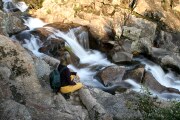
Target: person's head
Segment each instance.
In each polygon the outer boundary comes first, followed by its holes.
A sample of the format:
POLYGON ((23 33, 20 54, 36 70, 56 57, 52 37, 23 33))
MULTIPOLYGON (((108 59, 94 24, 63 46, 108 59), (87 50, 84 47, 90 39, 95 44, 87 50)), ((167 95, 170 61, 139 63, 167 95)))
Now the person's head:
POLYGON ((60 59, 60 64, 66 66, 68 65, 66 60, 63 58, 60 59))
POLYGON ((68 65, 72 63, 71 61, 71 57, 68 51, 64 51, 66 52, 63 52, 63 54, 60 59, 60 64, 68 66, 66 65, 68 65))

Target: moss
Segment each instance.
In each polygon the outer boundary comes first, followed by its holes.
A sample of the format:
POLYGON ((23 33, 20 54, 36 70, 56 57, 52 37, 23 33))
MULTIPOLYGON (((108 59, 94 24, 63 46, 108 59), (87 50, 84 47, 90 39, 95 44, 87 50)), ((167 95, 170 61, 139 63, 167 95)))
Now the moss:
POLYGON ((12 63, 12 75, 16 77, 22 75, 29 75, 29 73, 26 67, 25 69, 23 66, 23 63, 26 63, 24 61, 19 59, 19 58, 16 57, 14 61, 14 63, 12 63))
POLYGON ((11 61, 12 69, 11 67, 12 73, 12 75, 15 77, 22 75, 29 75, 29 73, 27 69, 23 67, 24 62, 25 63, 22 59, 21 61, 17 56, 19 55, 15 49, 11 49, 8 51, 6 51, 6 48, 1 46, 0 47, 0 60, 3 60, 4 58, 11 57, 15 57, 15 60, 11 61))
POLYGON ((11 87, 10 85, 10 89, 12 93, 13 97, 13 99, 17 102, 22 104, 26 104, 25 98, 23 94, 19 93, 17 89, 13 84, 11 87))

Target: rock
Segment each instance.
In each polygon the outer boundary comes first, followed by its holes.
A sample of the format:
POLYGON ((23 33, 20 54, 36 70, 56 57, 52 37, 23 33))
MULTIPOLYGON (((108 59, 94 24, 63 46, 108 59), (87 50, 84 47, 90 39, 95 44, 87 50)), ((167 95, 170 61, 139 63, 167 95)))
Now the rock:
POLYGON ((112 0, 112 5, 120 5, 122 1, 123 0, 112 0))
POLYGON ((6 27, 4 23, 4 19, 6 15, 7 14, 3 13, 0 9, 0 24, 1 22, 0 30, 0 34, 3 35, 9 36, 8 35, 5 29, 6 27))
POLYGON ((0 7, 1 11, 3 7, 3 2, 1 0, 0 2, 0 7))
POLYGON ((122 79, 122 78, 124 75, 125 71, 125 67, 121 66, 109 66, 102 70, 97 73, 97 76, 100 80, 105 86, 113 85, 117 83, 120 83, 122 79))
POLYGON ((44 77, 45 76, 49 76, 49 75, 51 71, 50 70, 50 66, 43 60, 39 58, 35 58, 34 61, 36 70, 37 76, 39 79, 44 77))
POLYGON ((122 62, 131 61, 133 56, 132 54, 125 52, 117 52, 112 56, 112 60, 116 63, 118 62, 122 62))
POLYGON ((175 53, 179 52, 180 48, 180 46, 179 48, 180 42, 178 41, 180 38, 180 33, 169 33, 164 31, 160 31, 160 33, 159 38, 157 42, 158 42, 158 47, 163 49, 167 49, 165 50, 170 51, 175 53))
POLYGON ((125 52, 131 53, 132 49, 131 51, 131 46, 132 42, 127 39, 125 39, 122 44, 122 47, 125 52))
POLYGON ((102 104, 100 104, 96 101, 97 100, 93 98, 89 90, 87 89, 80 89, 79 91, 80 99, 81 99, 83 103, 86 107, 88 109, 89 115, 92 120, 94 119, 98 119, 99 120, 99 119, 104 120, 113 120, 112 115, 108 114, 101 105, 102 104))
POLYGON ((143 30, 133 27, 131 27, 123 26, 123 36, 124 36, 130 39, 131 40, 132 40, 136 41, 140 39, 141 31, 143 30))
POLYGON ((126 72, 123 78, 124 80, 128 79, 132 79, 136 81, 138 83, 142 83, 143 81, 144 74, 145 70, 144 66, 138 66, 140 67, 130 70, 126 71, 126 72))
POLYGON ((177 5, 177 6, 172 9, 176 11, 179 12, 180 12, 180 5, 177 5))
POLYGON ((159 93, 163 93, 161 94, 166 93, 173 93, 180 94, 180 91, 179 90, 174 88, 166 87, 162 85, 156 80, 154 78, 152 75, 153 74, 147 73, 145 73, 144 80, 144 82, 145 86, 146 86, 152 90, 158 92, 159 93))
POLYGON ((0 92, 1 90, 0 95, 0 102, 2 103, 4 100, 12 98, 12 93, 10 89, 9 88, 9 78, 11 74, 11 72, 9 68, 2 66, 0 66, 0 92))
MULTIPOLYGON (((127 26, 131 28, 132 30, 132 28, 136 30, 134 31, 137 31, 138 35, 135 35, 140 38, 145 38, 150 39, 148 40, 152 42, 155 38, 157 26, 157 23, 141 18, 136 17, 135 15, 131 15, 127 21, 127 26)), ((132 33, 135 33, 132 31, 131 29, 132 33)), ((135 39, 138 40, 140 39, 135 39)))
POLYGON ((105 15, 113 15, 115 10, 115 8, 113 6, 109 5, 104 5, 102 9, 102 13, 105 15))
POLYGON ((177 55, 172 52, 165 50, 167 49, 155 48, 153 46, 152 50, 151 55, 154 61, 158 63, 162 66, 169 67, 177 71, 178 72, 180 68, 180 64, 179 63, 180 59, 179 55, 177 55))
MULTIPOLYGON (((153 14, 157 12, 157 11, 163 15, 162 19, 160 20, 163 22, 169 27, 174 30, 177 31, 179 31, 180 30, 179 27, 180 26, 179 15, 175 13, 171 10, 172 6, 172 4, 166 1, 165 2, 161 2, 161 0, 153 1, 155 2, 144 0, 140 0, 142 1, 137 1, 137 4, 134 10, 136 12, 142 15, 143 15, 148 12, 152 12, 153 14)), ((176 6, 177 2, 177 1, 173 1, 175 4, 176 6)))
POLYGON ((31 114, 29 112, 27 108, 23 105, 16 102, 12 100, 8 100, 6 101, 1 103, 0 106, 0 119, 4 120, 5 119, 12 119, 16 120, 14 119, 28 120, 32 120, 31 114))
POLYGON ((142 38, 138 41, 136 41, 131 44, 131 51, 133 54, 140 53, 147 55, 151 54, 151 51, 153 50, 151 50, 153 46, 152 42, 148 39, 150 38, 142 38))
MULTIPOLYGON (((41 41, 44 42, 46 41, 49 36, 49 35, 53 34, 51 32, 44 28, 38 28, 30 32, 34 35, 35 35, 39 36, 41 41)), ((22 34, 21 32, 20 35, 18 36, 23 36, 21 34, 22 34)))
POLYGON ((153 77, 151 73, 146 72, 143 79, 144 83, 144 85, 148 87, 150 89, 158 92, 159 93, 164 92, 162 91, 166 90, 166 87, 162 85, 153 77))
POLYGON ((52 27, 57 29, 63 32, 66 32, 73 28, 81 27, 80 26, 80 24, 70 23, 62 23, 58 22, 60 23, 53 23, 45 25, 45 27, 52 27))
POLYGON ((135 118, 141 118, 141 115, 139 111, 138 110, 134 110, 135 104, 136 102, 137 104, 137 93, 132 92, 127 92, 120 94, 112 95, 101 90, 95 88, 91 90, 92 97, 93 96, 96 100, 96 101, 102 105, 107 112, 113 115, 113 119, 118 120, 131 120, 135 118))
POLYGON ((18 18, 19 17, 14 16, 10 13, 9 12, 5 18, 4 17, 4 22, 3 23, 5 27, 5 31, 9 34, 14 34, 22 31, 26 29, 28 27, 24 25, 22 19, 18 18))
POLYGON ((6 37, 1 35, 0 38, 1 38, 0 45, 0 52, 1 50, 0 58, 1 58, 0 60, 3 65, 7 66, 12 70, 12 74, 17 81, 21 79, 19 76, 20 76, 25 80, 22 81, 26 82, 24 84, 27 88, 31 87, 33 87, 26 91, 29 91, 31 93, 39 88, 37 84, 39 82, 36 82, 37 78, 34 66, 33 67, 32 57, 26 52, 24 48, 21 47, 19 43, 11 41, 10 39, 6 37), (34 86, 30 86, 27 84, 32 84, 32 82, 34 79, 34 86), (22 77, 22 76, 26 75, 26 77, 22 77), (34 87, 36 88, 33 88, 34 87))

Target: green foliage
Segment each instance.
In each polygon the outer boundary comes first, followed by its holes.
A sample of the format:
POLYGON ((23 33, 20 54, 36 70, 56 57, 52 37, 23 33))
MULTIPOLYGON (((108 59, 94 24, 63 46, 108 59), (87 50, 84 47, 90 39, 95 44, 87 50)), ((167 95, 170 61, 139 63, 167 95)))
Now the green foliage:
POLYGON ((157 98, 152 98, 150 95, 152 94, 147 90, 145 90, 144 93, 146 95, 139 95, 138 101, 137 104, 136 109, 139 110, 142 115, 143 120, 179 120, 180 116, 180 102, 171 102, 169 107, 164 107, 160 106, 162 105, 158 100, 157 98))

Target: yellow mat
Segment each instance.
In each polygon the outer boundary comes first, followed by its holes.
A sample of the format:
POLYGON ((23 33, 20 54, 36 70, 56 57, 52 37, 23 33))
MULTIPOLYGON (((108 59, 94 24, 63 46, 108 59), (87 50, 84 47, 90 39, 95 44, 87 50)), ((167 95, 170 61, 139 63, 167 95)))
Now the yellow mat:
POLYGON ((83 87, 83 84, 79 82, 80 83, 76 83, 76 85, 71 85, 65 86, 60 88, 60 92, 63 93, 70 93, 75 91, 83 87))

